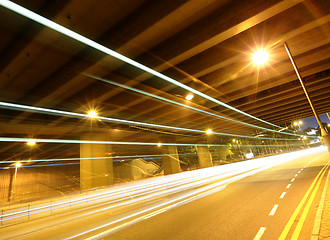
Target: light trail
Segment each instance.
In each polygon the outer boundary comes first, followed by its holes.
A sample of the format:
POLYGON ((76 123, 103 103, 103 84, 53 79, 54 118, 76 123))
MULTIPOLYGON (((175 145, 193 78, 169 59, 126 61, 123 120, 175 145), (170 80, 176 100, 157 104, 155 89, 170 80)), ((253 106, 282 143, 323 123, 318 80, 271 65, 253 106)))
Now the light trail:
MULTIPOLYGON (((55 143, 76 144, 101 144, 122 145, 137 145, 152 146, 156 146, 160 143, 152 142, 129 142, 107 141, 99 141, 81 140, 59 139, 33 139, 37 142, 42 143, 55 143)), ((163 146, 213 146, 218 147, 216 146, 222 147, 227 146, 229 145, 213 144, 201 144, 181 143, 162 143, 163 146)), ((0 142, 26 142, 30 139, 28 138, 22 138, 4 137, 0 137, 0 142)), ((239 146, 252 146, 250 147, 256 146, 263 147, 267 145, 241 145, 239 146)), ((295 139, 280 139, 283 140, 291 140, 296 141, 295 139)), ((268 145, 269 146, 280 146, 278 145, 268 145)), ((304 145, 302 144, 297 144, 300 145, 304 145)), ((287 145, 283 145, 281 146, 285 146, 287 145)))
MULTIPOLYGON (((89 118, 88 114, 84 114, 65 111, 45 108, 31 106, 19 104, 10 103, 6 102, 0 102, 0 106, 6 108, 15 110, 19 109, 23 109, 26 111, 41 113, 47 113, 62 116, 72 117, 79 118, 89 118)), ((127 120, 117 119, 113 118, 96 116, 95 118, 107 122, 117 123, 121 124, 132 125, 142 126, 154 128, 158 128, 175 130, 205 134, 205 131, 203 130, 190 129, 186 128, 176 127, 164 125, 147 123, 127 120)), ((253 138, 250 136, 239 135, 215 132, 213 134, 223 135, 228 136, 244 137, 248 137, 253 138)))
MULTIPOLYGON (((115 156, 103 157, 99 157, 79 158, 81 157, 73 158, 66 158, 44 159, 29 159, 21 160, 20 158, 19 162, 26 163, 41 162, 46 162, 67 161, 78 161, 86 159, 98 160, 107 159, 112 159, 114 163, 115 162, 130 161, 142 158, 143 160, 147 160, 158 159, 165 155, 163 154, 152 154, 148 155, 137 155, 115 156)), ((252 148, 257 147, 285 147, 288 145, 239 145, 242 147, 252 148)), ((17 162, 19 160, 10 160, 6 161, 0 161, 0 164, 5 164, 9 163, 12 164, 17 162)), ((195 155, 196 154, 197 155, 198 153, 178 153, 179 156, 195 155)), ((224 147, 228 147, 228 145, 218 145, 208 144, 208 146, 224 147)), ((304 144, 302 144, 291 144, 288 146, 300 146, 304 144)), ((176 154, 166 154, 166 156, 176 156, 176 154)), ((197 144, 195 145, 188 145, 191 146, 206 146, 197 144)), ((13 168, 15 168, 14 165, 13 168)))
MULTIPOLYGON (((39 167, 61 166, 70 165, 76 165, 81 163, 63 163, 61 164, 55 163, 53 164, 48 164, 32 165, 24 165, 20 166, 20 168, 24 168, 39 167)), ((10 167, 0 167, 1 170, 10 169, 14 169, 17 167, 13 166, 8 166, 10 167)))
POLYGON ((73 31, 60 25, 17 4, 7 0, 0 0, 0 5, 30 19, 54 30, 67 36, 91 47, 129 64, 149 73, 186 90, 202 97, 215 103, 230 109, 234 111, 259 121, 275 127, 281 128, 281 127, 258 118, 233 107, 216 99, 196 90, 169 77, 137 62, 104 46, 73 31))
MULTIPOLYGON (((77 118, 89 118, 88 114, 84 114, 65 111, 53 109, 44 108, 25 105, 6 102, 0 102, 0 107, 8 109, 17 110, 17 109, 22 110, 44 114, 50 114, 59 116, 63 116, 77 118)), ((105 122, 109 122, 121 124, 141 126, 154 128, 158 128, 174 130, 206 134, 205 130, 201 130, 170 126, 164 125, 147 123, 127 120, 113 118, 97 116, 96 115, 95 119, 99 119, 105 122)), ((216 132, 212 132, 212 134, 217 135, 230 136, 234 137, 247 138, 256 138, 253 136, 248 136, 244 135, 232 134, 216 132)), ((258 139, 283 140, 294 140, 292 139, 272 138, 262 137, 258 137, 258 139)))
MULTIPOLYGON (((325 150, 325 148, 318 148, 310 149, 274 156, 240 162, 176 174, 122 184, 116 185, 93 192, 89 192, 72 196, 54 201, 30 204, 28 208, 22 210, 21 206, 17 211, 10 209, 8 213, 4 212, 2 216, 3 224, 8 220, 16 219, 23 217, 22 221, 26 221, 26 216, 40 213, 49 212, 61 208, 68 208, 72 213, 73 209, 80 210, 78 208, 91 211, 81 214, 80 218, 120 207, 137 204, 141 207, 153 200, 158 205, 157 201, 162 197, 175 196, 178 194, 180 199, 186 199, 187 195, 196 196, 197 192, 193 192, 187 193, 187 191, 199 191, 198 194, 208 189, 212 189, 215 185, 209 185, 215 183, 217 187, 226 185, 230 183, 285 162, 293 160, 297 158, 325 150), (95 209, 95 203, 100 203, 99 208, 95 209)), ((176 202, 165 201, 165 204, 173 204, 165 207, 168 209, 180 205, 176 202)))
POLYGON ((133 91, 141 94, 149 96, 153 98, 179 106, 183 107, 208 115, 218 118, 233 122, 237 124, 239 124, 247 126, 264 130, 274 132, 278 132, 276 133, 291 135, 296 136, 300 136, 302 135, 291 133, 283 132, 281 131, 286 130, 283 128, 279 131, 262 127, 256 125, 250 124, 240 121, 239 121, 229 118, 213 113, 203 110, 184 104, 165 98, 151 93, 122 84, 106 79, 88 74, 83 73, 83 75, 88 77, 108 83, 113 85, 133 91))
POLYGON ((137 222, 142 221, 147 218, 151 215, 158 213, 163 212, 170 209, 187 203, 197 199, 203 197, 221 190, 229 184, 236 181, 272 167, 285 162, 295 159, 292 155, 287 158, 275 159, 272 161, 268 162, 267 166, 263 165, 260 165, 259 168, 252 170, 251 168, 249 172, 243 172, 235 177, 233 173, 231 178, 206 185, 186 193, 180 195, 167 201, 142 210, 138 210, 134 213, 132 213, 123 217, 102 225, 96 227, 80 233, 66 239, 73 239, 90 233, 95 232, 94 234, 84 239, 98 239, 102 237, 106 236, 112 233, 133 223, 137 222), (103 228, 109 227, 120 222, 124 222, 121 225, 113 227, 109 229, 105 229, 103 228), (101 231, 99 230, 104 229, 100 233, 95 231, 101 231), (276 161, 281 160, 278 162, 276 161))

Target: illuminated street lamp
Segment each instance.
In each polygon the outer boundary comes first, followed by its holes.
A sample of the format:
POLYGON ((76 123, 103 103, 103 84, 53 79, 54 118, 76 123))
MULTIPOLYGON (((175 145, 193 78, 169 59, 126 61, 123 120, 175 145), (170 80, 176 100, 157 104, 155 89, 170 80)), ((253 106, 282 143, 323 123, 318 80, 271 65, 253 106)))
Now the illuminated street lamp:
POLYGON ((190 101, 191 100, 195 97, 194 96, 193 94, 189 94, 186 96, 186 100, 190 101))
POLYGON ((266 63, 269 57, 269 53, 265 50, 263 49, 261 49, 257 51, 253 54, 252 59, 254 63, 258 65, 262 65, 262 64, 266 63))
POLYGON ((98 113, 93 110, 92 110, 88 112, 87 116, 91 118, 96 118, 98 114, 98 113))
POLYGON ((158 142, 157 147, 161 147, 162 145, 163 144, 159 143, 158 142))
POLYGON ((206 132, 207 135, 209 135, 213 133, 214 132, 210 129, 207 129, 206 132))
POLYGON ((326 129, 324 127, 315 108, 314 107, 311 99, 303 81, 302 80, 301 76, 294 60, 291 53, 289 48, 286 42, 284 42, 284 46, 287 53, 289 57, 294 69, 302 87, 308 101, 315 117, 321 130, 321 135, 323 138, 324 142, 328 148, 329 154, 330 152, 330 136, 326 129))
POLYGON ((12 176, 12 172, 11 174, 11 178, 9 188, 8 200, 10 201, 11 200, 14 198, 13 192, 14 187, 17 187, 16 186, 17 173, 18 169, 18 168, 22 166, 22 163, 21 162, 17 162, 14 164, 15 168, 14 179, 12 176), (14 186, 13 188, 13 184, 14 186))
POLYGON ((28 146, 35 146, 36 145, 36 141, 34 140, 29 140, 27 143, 28 146))

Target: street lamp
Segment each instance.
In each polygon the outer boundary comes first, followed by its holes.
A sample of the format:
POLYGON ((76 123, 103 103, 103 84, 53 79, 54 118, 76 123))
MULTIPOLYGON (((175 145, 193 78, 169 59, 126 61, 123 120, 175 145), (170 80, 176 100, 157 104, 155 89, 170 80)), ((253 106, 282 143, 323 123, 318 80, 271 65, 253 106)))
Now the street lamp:
POLYGON ((254 53, 252 57, 253 62, 258 65, 262 65, 262 64, 266 63, 269 57, 269 53, 265 50, 264 49, 260 49, 254 53))
POLYGON ((88 112, 87 116, 91 118, 96 118, 98 114, 96 111, 92 110, 88 112))
POLYGON ((14 197, 13 192, 14 187, 15 187, 16 189, 16 184, 17 174, 18 168, 22 166, 22 163, 21 162, 17 162, 14 164, 15 168, 14 179, 13 178, 12 171, 11 174, 9 188, 8 200, 10 201, 13 200, 14 197), (13 188, 13 184, 14 186, 13 188))
POLYGON ((296 74, 299 80, 304 92, 312 110, 315 117, 321 130, 321 135, 323 138, 324 143, 325 143, 328 148, 329 154, 330 152, 330 136, 326 129, 324 127, 320 119, 316 110, 313 105, 312 100, 311 100, 308 92, 302 79, 298 69, 290 51, 290 50, 286 42, 284 42, 284 46, 287 53, 289 57, 296 74))
POLYGON ((212 129, 207 129, 206 132, 207 135, 211 135, 213 133, 212 129))
POLYGON ((194 96, 193 94, 189 94, 186 96, 186 100, 190 101, 191 100, 195 97, 194 96))
POLYGON ((29 140, 26 144, 29 146, 35 146, 36 145, 36 141, 34 140, 29 140))

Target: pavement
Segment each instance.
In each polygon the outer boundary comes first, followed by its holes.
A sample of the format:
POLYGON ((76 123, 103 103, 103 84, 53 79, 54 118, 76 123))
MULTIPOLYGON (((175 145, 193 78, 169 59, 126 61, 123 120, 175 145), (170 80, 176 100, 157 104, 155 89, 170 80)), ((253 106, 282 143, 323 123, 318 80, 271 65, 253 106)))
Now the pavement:
POLYGON ((323 210, 322 214, 320 227, 318 236, 313 239, 326 240, 330 240, 330 182, 329 178, 330 172, 329 170, 328 173, 325 187, 324 191, 325 195, 325 198, 322 204, 322 199, 321 201, 320 206, 321 208, 323 203, 323 210))

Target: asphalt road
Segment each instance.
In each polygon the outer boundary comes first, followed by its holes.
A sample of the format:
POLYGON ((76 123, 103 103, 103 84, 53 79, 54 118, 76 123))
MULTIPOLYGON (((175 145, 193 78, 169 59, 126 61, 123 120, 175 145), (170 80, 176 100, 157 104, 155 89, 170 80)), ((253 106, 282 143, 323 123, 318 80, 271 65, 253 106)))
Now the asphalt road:
MULTIPOLYGON (((102 239, 130 239, 134 240, 143 239, 176 239, 180 240, 191 239, 225 239, 231 240, 254 239, 261 228, 266 228, 260 239, 278 239, 290 218, 308 190, 318 174, 330 159, 328 153, 311 156, 303 157, 298 159, 269 169, 243 179, 229 185, 223 190, 219 192, 166 212, 162 213, 116 232, 102 239), (270 214, 276 204, 278 206, 276 210, 271 216, 270 214), (296 179, 291 182, 294 177, 296 179), (288 184, 291 184, 288 189, 288 184), (286 192, 284 196, 281 195, 286 192)), ((325 174, 315 197, 309 209, 309 211, 298 239, 311 239, 311 234, 321 193, 324 186, 325 174)), ((290 239, 301 213, 299 213, 286 238, 290 239)))
MULTIPOLYGON (((288 239, 294 239, 293 235, 300 239, 310 239, 315 218, 328 170, 329 154, 325 150, 317 153, 309 154, 256 173, 250 171, 246 177, 233 180, 233 177, 241 176, 247 172, 224 177, 220 180, 214 180, 206 185, 204 191, 199 191, 197 187, 182 192, 160 197, 153 200, 124 205, 120 208, 104 210, 104 205, 80 209, 14 225, 0 228, 0 239, 106 239, 117 240, 179 239, 226 239, 230 240, 259 239, 288 239)), ((162 187, 166 190, 174 187, 162 187)))

